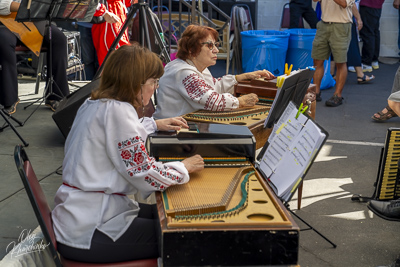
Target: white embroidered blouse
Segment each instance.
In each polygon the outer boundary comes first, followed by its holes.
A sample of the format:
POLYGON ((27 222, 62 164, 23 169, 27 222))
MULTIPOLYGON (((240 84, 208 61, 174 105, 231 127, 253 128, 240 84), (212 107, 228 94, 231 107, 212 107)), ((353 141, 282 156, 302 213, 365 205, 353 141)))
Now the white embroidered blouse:
POLYGON ((207 68, 202 72, 198 71, 196 67, 191 65, 187 62, 180 59, 175 59, 165 66, 164 73, 159 82, 159 87, 157 91, 157 106, 153 117, 157 119, 174 117, 179 116, 202 109, 207 110, 218 111, 231 110, 239 107, 239 102, 237 98, 232 95, 234 86, 237 82, 234 75, 226 75, 220 78, 215 79, 207 68))
POLYGON ((135 109, 129 103, 112 100, 91 100, 87 99, 79 109, 65 144, 65 158, 63 164, 63 184, 58 190, 55 197, 55 207, 52 213, 53 222, 57 241, 72 247, 84 249, 89 249, 94 231, 98 229, 115 241, 125 232, 137 215, 139 211, 138 203, 122 194, 134 194, 140 191, 145 198, 154 191, 162 191, 172 185, 185 183, 189 181, 189 175, 182 162, 174 162, 163 164, 149 156, 145 148, 145 142, 148 134, 156 130, 155 120, 146 117, 141 124, 135 109))

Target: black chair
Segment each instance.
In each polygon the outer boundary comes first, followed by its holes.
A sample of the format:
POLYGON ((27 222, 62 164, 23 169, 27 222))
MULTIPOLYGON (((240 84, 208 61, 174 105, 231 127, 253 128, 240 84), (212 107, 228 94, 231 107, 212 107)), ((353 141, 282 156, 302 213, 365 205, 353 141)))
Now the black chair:
POLYGON ((16 145, 14 152, 14 158, 19 173, 38 221, 45 239, 48 244, 54 261, 57 267, 61 266, 68 267, 144 267, 157 267, 157 259, 148 259, 114 263, 87 263, 72 261, 64 258, 58 254, 56 246, 57 245, 55 236, 51 214, 51 210, 49 206, 44 193, 40 185, 32 166, 24 149, 21 145, 16 145))

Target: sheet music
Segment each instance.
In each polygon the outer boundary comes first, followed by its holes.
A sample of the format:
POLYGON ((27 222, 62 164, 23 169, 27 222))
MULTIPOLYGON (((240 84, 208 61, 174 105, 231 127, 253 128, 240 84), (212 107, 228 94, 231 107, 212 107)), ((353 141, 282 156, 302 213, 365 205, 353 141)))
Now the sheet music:
POLYGON ((277 130, 281 127, 283 122, 287 120, 287 119, 291 114, 292 112, 296 112, 297 115, 297 109, 296 105, 292 102, 289 102, 288 106, 286 108, 282 114, 279 120, 273 127, 273 129, 268 139, 268 142, 271 143, 271 140, 275 137, 277 130))
POLYGON ((295 138, 299 133, 306 121, 307 117, 303 115, 296 119, 295 118, 298 110, 294 104, 291 101, 288 106, 278 122, 274 127, 269 139, 269 146, 264 155, 262 159, 260 164, 261 168, 266 167, 263 170, 266 176, 269 177, 274 173, 278 165, 281 161, 286 153, 288 153, 288 149, 295 138))
POLYGON ((290 111, 290 115, 288 112, 278 121, 276 132, 274 126, 274 137, 269 141, 269 145, 264 154, 260 162, 260 168, 267 177, 270 182, 276 187, 278 197, 290 195, 291 192, 296 189, 298 184, 312 162, 312 160, 321 147, 326 135, 313 121, 301 113, 296 120, 297 110, 291 107, 285 111, 290 111))

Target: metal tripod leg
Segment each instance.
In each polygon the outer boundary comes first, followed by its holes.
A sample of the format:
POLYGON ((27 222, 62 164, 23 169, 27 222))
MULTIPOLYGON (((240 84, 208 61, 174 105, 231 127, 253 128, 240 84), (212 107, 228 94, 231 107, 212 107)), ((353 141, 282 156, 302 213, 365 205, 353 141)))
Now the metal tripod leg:
MULTIPOLYGON (((4 130, 3 129, 9 126, 11 127, 11 128, 19 138, 21 140, 25 147, 26 147, 30 144, 26 142, 25 141, 21 136, 13 125, 7 117, 7 116, 4 112, 4 111, 0 109, 0 114, 4 119, 6 121, 7 125, 0 128, 0 132, 4 130)), ((25 124, 16 119, 10 116, 11 119, 18 123, 19 123, 20 126, 24 126, 22 125, 25 124)))
POLYGON ((36 111, 50 95, 54 95, 60 98, 64 97, 57 94, 53 92, 53 86, 57 86, 57 87, 61 93, 60 88, 54 80, 52 69, 53 60, 52 57, 52 36, 51 21, 52 23, 51 16, 48 19, 47 32, 48 30, 49 40, 48 51, 49 61, 49 65, 47 69, 47 74, 48 78, 46 86, 43 97, 40 98, 35 101, 24 107, 24 109, 26 109, 35 103, 39 102, 40 100, 40 103, 31 113, 25 120, 24 122, 26 122, 36 111))
POLYGON ((322 234, 314 228, 300 217, 296 214, 289 208, 287 206, 287 208, 291 214, 292 214, 306 225, 310 228, 304 229, 301 230, 312 230, 322 237, 323 238, 328 242, 335 248, 338 246, 335 244, 322 234))

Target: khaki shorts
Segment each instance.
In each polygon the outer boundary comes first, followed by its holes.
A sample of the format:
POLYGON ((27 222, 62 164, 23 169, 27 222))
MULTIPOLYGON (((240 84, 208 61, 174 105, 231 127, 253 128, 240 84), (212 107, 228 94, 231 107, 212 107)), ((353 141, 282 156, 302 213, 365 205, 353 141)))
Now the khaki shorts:
POLYGON ((318 60, 327 60, 332 52, 334 61, 337 63, 343 63, 347 62, 347 53, 348 49, 351 39, 351 23, 326 23, 320 20, 317 24, 317 29, 315 38, 314 38, 311 55, 312 58, 318 60))

